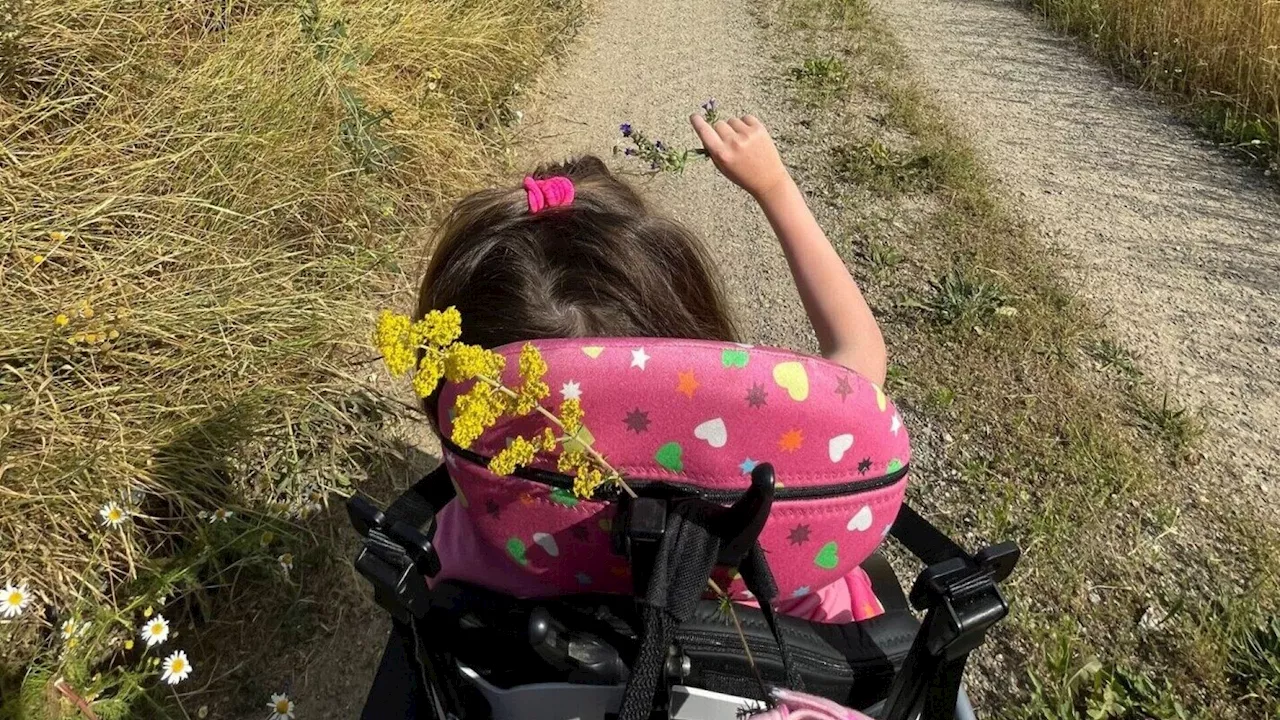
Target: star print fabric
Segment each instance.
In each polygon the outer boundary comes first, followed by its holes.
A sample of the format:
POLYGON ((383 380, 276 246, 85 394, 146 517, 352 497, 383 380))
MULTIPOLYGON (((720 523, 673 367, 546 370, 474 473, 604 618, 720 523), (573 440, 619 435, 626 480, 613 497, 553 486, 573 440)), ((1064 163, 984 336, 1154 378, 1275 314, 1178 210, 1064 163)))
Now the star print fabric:
MULTIPOLYGON (((708 341, 636 339, 574 339, 535 341, 549 368, 545 381, 564 398, 578 398, 584 411, 584 435, 632 485, 665 481, 717 491, 745 491, 755 466, 766 461, 775 467, 779 493, 760 539, 781 590, 778 611, 819 621, 844 622, 882 612, 859 565, 879 544, 895 518, 905 489, 911 450, 901 416, 879 387, 834 363, 784 350, 708 341)), ((548 597, 582 592, 629 593, 632 587, 626 558, 611 554, 610 543, 614 506, 607 497, 584 499, 540 475, 495 476, 475 461, 446 447, 445 460, 458 497, 440 515, 436 541, 444 568, 439 579, 463 580, 519 597, 548 597)), ((477 439, 470 450, 487 459, 503 449, 512 437, 537 435, 545 421, 536 414, 503 422, 477 439)), ((448 438, 452 403, 470 385, 448 383, 439 397, 442 432, 448 438)), ((744 586, 730 575, 729 592, 736 601, 750 602, 744 586)), ((530 468, 555 473, 555 457, 537 459, 530 468)), ((520 343, 496 350, 512 358, 519 355, 520 343)))

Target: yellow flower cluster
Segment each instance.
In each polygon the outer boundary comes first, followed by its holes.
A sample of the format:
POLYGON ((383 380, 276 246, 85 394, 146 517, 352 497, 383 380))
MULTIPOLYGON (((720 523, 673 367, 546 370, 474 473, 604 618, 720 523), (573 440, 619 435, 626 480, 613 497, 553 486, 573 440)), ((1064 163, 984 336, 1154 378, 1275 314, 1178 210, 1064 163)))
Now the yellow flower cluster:
POLYGON ((461 334, 461 316, 458 310, 452 306, 443 311, 431 311, 421 320, 411 326, 410 341, 415 348, 421 347, 424 343, 442 348, 455 342, 461 334))
POLYGON ((503 395, 486 382, 480 381, 468 392, 458 397, 454 404, 455 413, 450 440, 460 447, 466 449, 488 429, 493 426, 505 411, 508 405, 503 395))
POLYGON ((519 374, 522 379, 522 384, 518 390, 515 405, 515 413, 521 416, 527 415, 535 410, 539 406, 540 402, 550 394, 550 388, 542 379, 549 368, 537 348, 530 343, 526 343, 522 348, 518 363, 519 374))
POLYGON ((574 475, 575 479, 573 489, 575 496, 590 499, 598 487, 608 479, 603 471, 593 463, 592 459, 583 451, 566 450, 559 456, 557 466, 561 472, 574 475))
POLYGON ((561 404, 559 410, 559 417, 564 428, 565 433, 570 436, 576 436, 578 432, 582 427, 584 415, 581 405, 580 400, 573 398, 564 400, 561 404))
POLYGON ((415 323, 406 316, 384 311, 379 317, 373 338, 391 374, 398 377, 413 370, 412 384, 418 397, 429 397, 443 377, 454 383, 477 380, 472 389, 456 398, 450 440, 461 448, 468 448, 504 416, 524 416, 539 410, 563 430, 563 439, 550 427, 532 438, 517 437, 489 461, 489 469, 497 475, 508 475, 532 462, 539 452, 552 452, 562 440, 572 441, 571 449, 561 451, 557 464, 562 472, 574 474, 574 493, 580 497, 591 497, 600 486, 609 482, 623 483, 622 478, 590 448, 590 432, 584 432, 584 410, 576 397, 562 402, 555 417, 540 403, 550 395, 550 387, 543 379, 549 368, 539 350, 531 342, 524 345, 518 358, 519 387, 504 386, 502 376, 507 358, 487 349, 458 342, 461 333, 461 316, 455 308, 431 312, 415 323))
POLYGON ((443 364, 437 353, 429 352, 422 357, 417 370, 413 377, 412 382, 416 395, 423 398, 428 397, 435 389, 443 374, 443 364))
POLYGON ((488 469, 495 474, 501 476, 510 475, 519 467, 527 465, 532 462, 540 447, 517 435, 510 444, 491 459, 488 465, 488 469))
POLYGON ((456 343, 448 347, 444 355, 443 374, 451 382, 461 382, 483 376, 497 381, 505 366, 505 357, 475 345, 456 343))
POLYGON ((395 377, 400 377, 414 367, 416 347, 411 343, 411 322, 407 316, 384 310, 379 317, 375 328, 374 343, 381 353, 388 370, 395 377))

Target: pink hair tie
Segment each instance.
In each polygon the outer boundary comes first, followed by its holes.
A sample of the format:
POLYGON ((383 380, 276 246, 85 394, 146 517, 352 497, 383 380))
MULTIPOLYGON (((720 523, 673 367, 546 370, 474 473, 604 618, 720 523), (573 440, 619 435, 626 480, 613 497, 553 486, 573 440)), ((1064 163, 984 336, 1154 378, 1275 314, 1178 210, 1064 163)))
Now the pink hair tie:
POLYGON ((523 186, 527 193, 529 210, 531 214, 537 213, 545 208, 563 206, 572 203, 575 195, 575 189, 573 183, 568 177, 556 176, 543 179, 538 179, 531 176, 526 176, 523 181, 523 186))

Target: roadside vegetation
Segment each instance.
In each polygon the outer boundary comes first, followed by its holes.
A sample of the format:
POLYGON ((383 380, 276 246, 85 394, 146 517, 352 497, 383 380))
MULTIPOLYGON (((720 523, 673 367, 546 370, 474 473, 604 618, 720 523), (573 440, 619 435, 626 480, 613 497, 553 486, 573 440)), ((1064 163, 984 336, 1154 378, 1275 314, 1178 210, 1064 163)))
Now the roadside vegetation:
POLYGON ((1217 141, 1276 174, 1280 172, 1280 3, 1263 0, 1023 0, 1057 29, 1075 35, 1126 75, 1150 87, 1184 98, 1191 117, 1217 141))
MULTIPOLYGON (((366 336, 376 308, 402 287, 399 261, 415 255, 441 202, 481 183, 501 160, 516 94, 577 23, 581 6, 572 0, 391 2, 387 0, 139 3, 114 0, 0 1, 0 426, 0 717, 193 715, 234 672, 230 654, 197 651, 211 629, 255 627, 258 607, 289 605, 308 617, 333 594, 297 583, 303 561, 317 546, 314 523, 334 497, 404 457, 386 429, 398 406, 375 391, 366 336)), ((277 692, 260 676, 239 700, 261 713, 277 692)))
POLYGON ((971 546, 985 541, 1018 540, 1026 555, 1007 588, 1015 611, 978 658, 968 681, 987 714, 1012 719, 1262 718, 1280 713, 1276 608, 1280 606, 1280 539, 1265 510, 1232 485, 1231 467, 1210 467, 1197 449, 1213 435, 1202 413, 1144 376, 1141 362, 1119 345, 1065 282, 1052 250, 1006 209, 991 176, 939 107, 917 86, 898 44, 865 0, 777 0, 760 12, 788 72, 775 79, 778 89, 789 93, 803 120, 780 133, 789 159, 823 224, 857 274, 883 324, 892 362, 888 385, 908 413, 914 439, 912 501, 971 546))

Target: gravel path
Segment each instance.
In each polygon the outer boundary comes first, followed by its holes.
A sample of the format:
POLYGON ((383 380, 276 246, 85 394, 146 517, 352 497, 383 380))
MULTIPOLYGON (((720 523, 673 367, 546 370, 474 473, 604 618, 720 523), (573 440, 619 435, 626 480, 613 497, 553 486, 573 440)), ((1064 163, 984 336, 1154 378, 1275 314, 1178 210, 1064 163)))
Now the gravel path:
POLYGON ((1125 85, 1088 59, 1075 43, 1057 37, 1011 3, 989 0, 876 0, 924 80, 971 138, 1003 185, 1015 209, 1038 226, 1046 242, 1072 256, 1074 281, 1126 346, 1139 352, 1141 368, 1169 384, 1178 400, 1206 409, 1209 430, 1204 449, 1213 467, 1237 473, 1248 489, 1280 496, 1280 228, 1280 199, 1260 172, 1246 171, 1200 140, 1149 95, 1125 85))
MULTIPOLYGON (((769 52, 746 3, 736 0, 652 0, 642 5, 615 0, 593 3, 593 16, 570 57, 548 81, 527 118, 520 161, 524 167, 578 153, 591 153, 608 158, 621 140, 617 126, 624 121, 676 147, 697 145, 686 118, 708 97, 718 98, 725 113, 758 115, 772 129, 789 122, 780 106, 769 101, 759 75, 772 71, 769 52)), ((783 257, 764 218, 749 196, 719 176, 708 161, 695 160, 682 176, 641 176, 648 167, 640 161, 619 157, 610 165, 639 185, 656 207, 698 232, 720 263, 728 291, 747 340, 814 352, 816 345, 783 257)))

